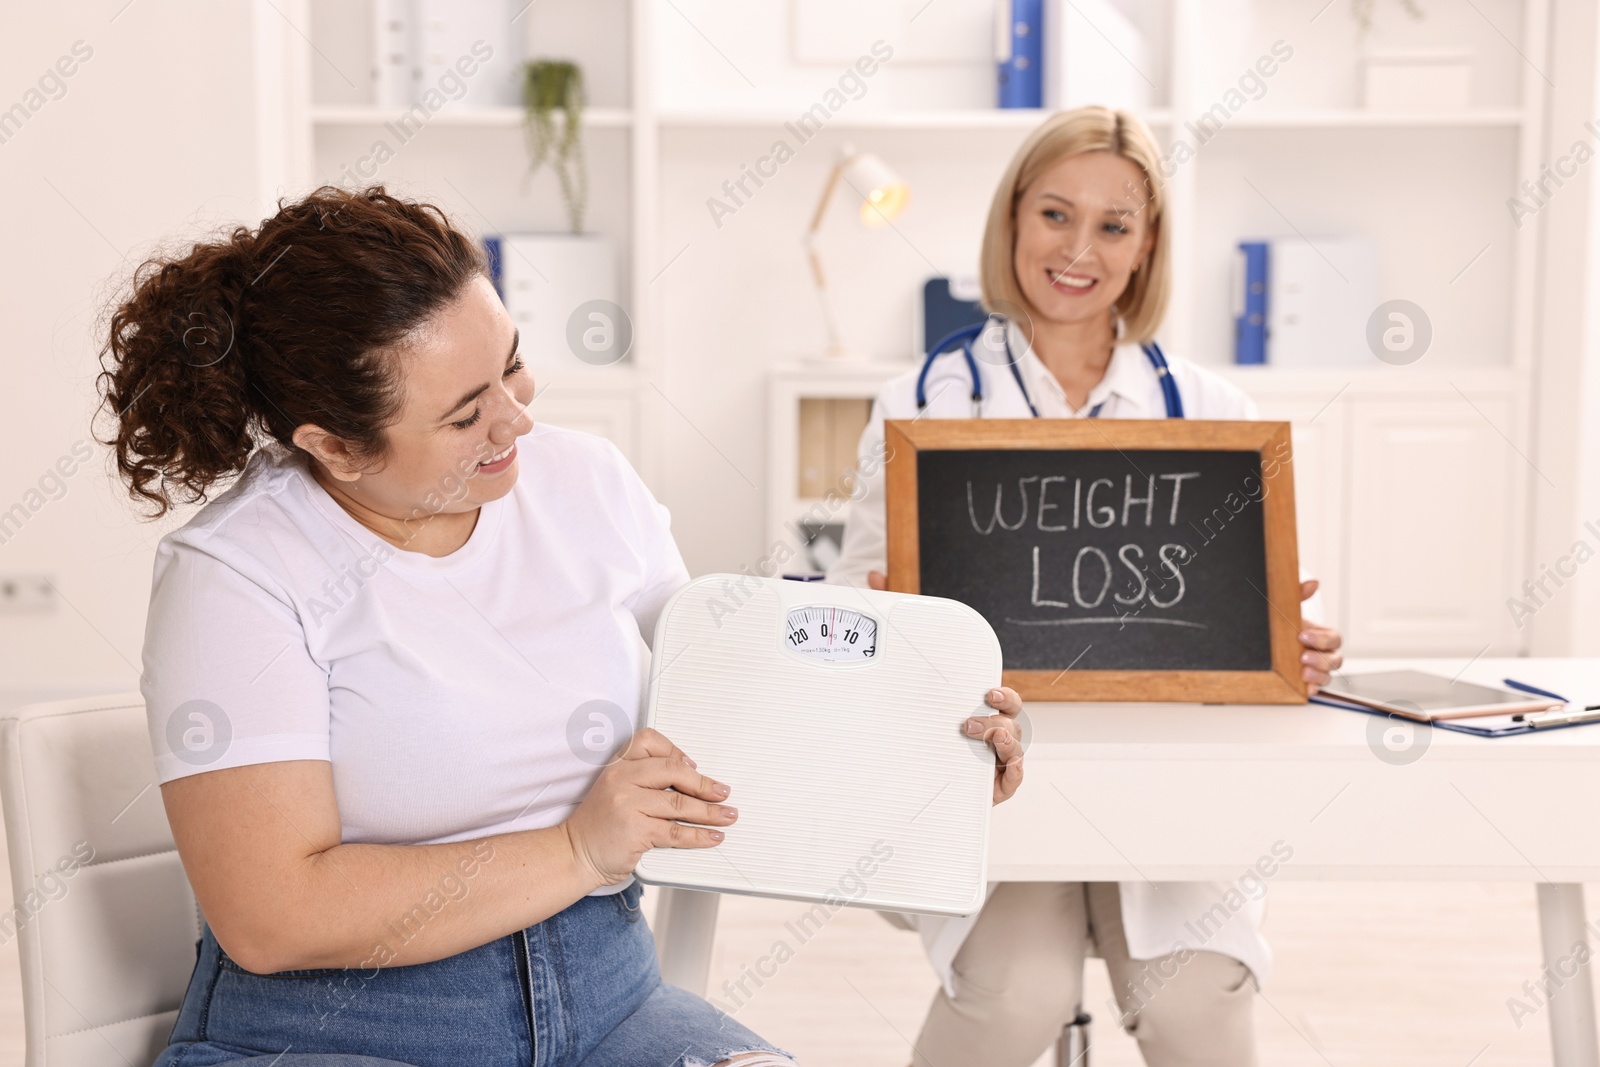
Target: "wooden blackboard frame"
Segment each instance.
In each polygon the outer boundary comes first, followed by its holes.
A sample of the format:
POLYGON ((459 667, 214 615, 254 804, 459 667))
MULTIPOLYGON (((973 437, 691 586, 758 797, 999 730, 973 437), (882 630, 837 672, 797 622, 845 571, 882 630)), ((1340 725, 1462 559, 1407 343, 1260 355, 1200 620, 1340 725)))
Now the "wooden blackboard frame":
POLYGON ((1256 451, 1262 455, 1263 508, 1271 670, 1005 670, 1005 682, 1027 700, 1072 701, 1143 701, 1280 704, 1304 703, 1308 697, 1300 671, 1300 595, 1290 424, 1282 422, 1249 421, 1050 419, 917 419, 886 421, 888 538, 888 588, 914 594, 921 590, 917 453, 932 450, 1124 450, 1256 451))

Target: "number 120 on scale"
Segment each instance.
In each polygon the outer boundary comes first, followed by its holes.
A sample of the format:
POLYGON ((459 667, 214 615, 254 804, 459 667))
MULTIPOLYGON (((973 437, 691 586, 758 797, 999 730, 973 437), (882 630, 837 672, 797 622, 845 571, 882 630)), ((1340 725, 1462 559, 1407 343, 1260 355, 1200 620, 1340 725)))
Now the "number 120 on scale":
POLYGON ((807 657, 829 663, 861 662, 873 658, 876 649, 877 621, 871 617, 850 609, 816 606, 795 609, 787 613, 785 647, 807 657))

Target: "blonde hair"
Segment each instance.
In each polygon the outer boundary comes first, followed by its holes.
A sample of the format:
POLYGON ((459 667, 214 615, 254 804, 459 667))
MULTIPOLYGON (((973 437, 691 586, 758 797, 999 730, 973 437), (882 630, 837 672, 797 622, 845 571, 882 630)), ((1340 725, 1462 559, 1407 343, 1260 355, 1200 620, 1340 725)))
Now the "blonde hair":
POLYGON ((1123 326, 1122 340, 1138 344, 1151 340, 1164 315, 1170 292, 1170 244, 1163 221, 1164 201, 1157 145, 1145 124, 1130 112, 1094 106, 1060 112, 1047 119, 1029 136, 1012 159, 995 192, 988 215, 980 256, 980 280, 983 306, 990 312, 1014 317, 1018 308, 1030 315, 1038 314, 1021 290, 1014 269, 1017 204, 1023 192, 1043 172, 1068 156, 1105 150, 1135 163, 1145 175, 1147 200, 1134 210, 1144 217, 1155 241, 1144 263, 1133 272, 1126 289, 1113 307, 1123 326))

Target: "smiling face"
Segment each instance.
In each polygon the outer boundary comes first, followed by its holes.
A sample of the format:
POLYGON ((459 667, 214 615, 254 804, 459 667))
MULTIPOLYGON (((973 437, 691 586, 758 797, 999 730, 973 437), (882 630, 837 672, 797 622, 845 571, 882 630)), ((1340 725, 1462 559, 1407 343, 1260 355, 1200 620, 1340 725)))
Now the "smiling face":
POLYGON ((1021 194, 1016 204, 1013 267, 1019 287, 1036 315, 1059 325, 1107 319, 1127 288, 1133 271, 1149 257, 1156 236, 1141 207, 1146 203, 1147 178, 1137 163, 1108 151, 1092 151, 1066 156, 1042 172, 1021 194))
POLYGON ((509 493, 519 475, 515 440, 532 429, 533 421, 527 410, 535 394, 535 384, 518 351, 519 336, 491 284, 480 275, 467 284, 459 296, 425 323, 398 355, 405 397, 398 418, 385 428, 386 453, 370 465, 354 463, 314 427, 301 427, 296 441, 318 458, 342 495, 376 515, 398 520, 424 515, 465 513, 509 493))

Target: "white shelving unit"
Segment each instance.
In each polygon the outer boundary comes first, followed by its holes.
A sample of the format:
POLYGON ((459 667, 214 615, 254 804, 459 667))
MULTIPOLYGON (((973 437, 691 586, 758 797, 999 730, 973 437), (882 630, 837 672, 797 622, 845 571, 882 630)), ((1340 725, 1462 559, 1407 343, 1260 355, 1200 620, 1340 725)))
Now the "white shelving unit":
MULTIPOLYGON (((1217 104, 1230 79, 1279 38, 1292 44, 1295 57, 1167 179, 1176 286, 1162 339, 1169 352, 1225 369, 1231 349, 1227 298, 1234 242, 1245 237, 1366 231, 1381 242, 1384 297, 1411 298, 1435 315, 1435 349, 1417 366, 1294 371, 1226 368, 1269 414, 1293 419, 1304 450, 1302 528, 1353 647, 1362 652, 1519 652, 1516 636, 1480 609, 1501 602, 1525 567, 1530 383, 1536 357, 1534 306, 1538 226, 1515 227, 1502 206, 1524 178, 1538 177, 1546 113, 1549 0, 1484 0, 1464 8, 1425 0, 1428 18, 1413 25, 1383 3, 1374 42, 1467 44, 1476 49, 1475 98, 1464 112, 1393 114, 1363 110, 1356 84, 1361 42, 1341 1, 1315 17, 1281 0, 1148 0, 1136 7, 1158 46, 1147 78, 1158 90, 1145 119, 1169 149, 1217 104), (1469 462, 1487 470, 1488 497, 1441 514, 1360 466, 1405 454, 1447 483, 1469 462), (1386 536, 1367 510, 1377 506, 1410 533, 1405 543, 1475 553, 1465 592, 1427 583, 1425 558, 1352 540, 1386 536), (1431 618, 1419 604, 1455 604, 1451 618, 1431 618), (1386 578, 1393 558, 1410 570, 1398 584, 1386 578), (1489 525, 1488 540, 1458 532, 1489 525)), ((605 369, 547 360, 535 414, 615 438, 670 508, 692 569, 734 569, 765 554, 787 519, 813 504, 795 495, 796 418, 786 410, 805 396, 870 396, 884 378, 909 365, 911 295, 927 275, 970 271, 988 197, 984 189, 1045 112, 991 109, 988 68, 888 63, 731 222, 708 218, 705 204, 821 96, 840 71, 797 61, 788 43, 790 4, 750 5, 733 0, 542 0, 525 14, 533 54, 571 54, 584 66, 593 103, 584 116, 594 229, 614 239, 636 340, 628 361, 605 369), (814 362, 823 338, 798 241, 832 156, 846 140, 881 152, 914 186, 913 207, 892 235, 872 244, 836 221, 826 235, 846 339, 874 358, 857 368, 814 362), (767 485, 754 485, 764 453, 767 485), (773 236, 792 226, 793 247, 773 236)), ((520 110, 445 107, 376 179, 429 196, 478 230, 561 230, 564 218, 548 174, 525 192, 520 110)), ((306 34, 287 34, 283 71, 263 69, 262 88, 288 97, 286 142, 262 157, 281 160, 286 195, 337 178, 343 165, 398 117, 318 71, 333 57, 360 55, 347 0, 289 0, 283 14, 306 34)), ((943 0, 933 16, 986 19, 990 0, 943 0)))
MULTIPOLYGON (((289 118, 281 186, 287 195, 326 183, 351 185, 350 175, 443 205, 459 223, 481 234, 520 231, 567 232, 552 174, 544 173, 527 186, 521 107, 473 107, 451 101, 425 118, 415 136, 395 136, 406 110, 374 105, 371 87, 372 9, 360 0, 290 0, 282 14, 299 32, 287 36, 282 93, 289 118), (372 175, 351 166, 360 152, 379 140, 389 140, 395 158, 372 175), (337 99, 319 99, 319 88, 337 99)), ((621 301, 633 321, 634 344, 626 360, 611 367, 589 367, 567 353, 532 353, 539 389, 535 417, 610 437, 649 476, 655 454, 647 446, 649 416, 640 403, 643 376, 657 370, 648 310, 635 297, 647 287, 652 272, 655 150, 648 98, 648 0, 588 2, 545 3, 538 12, 507 6, 532 40, 540 35, 534 19, 569 21, 585 31, 574 41, 591 103, 582 114, 591 193, 587 230, 609 236, 617 253, 621 301)), ((528 55, 543 54, 531 39, 528 55)))
MULTIPOLYGON (((1506 287, 1493 292, 1479 314, 1488 329, 1436 343, 1439 356, 1416 365, 1304 369, 1216 366, 1256 399, 1264 417, 1289 420, 1295 429, 1302 557, 1323 581, 1326 612, 1358 653, 1503 653, 1524 651, 1502 606, 1527 553, 1531 471, 1528 462, 1530 380, 1535 351, 1532 294, 1538 242, 1536 227, 1515 228, 1504 214, 1502 190, 1483 250, 1471 248, 1434 283, 1445 289, 1492 248, 1509 264, 1506 287)), ((1220 329, 1232 242, 1250 235, 1251 214, 1273 216, 1259 233, 1267 237, 1321 224, 1317 211, 1279 204, 1250 204, 1260 189, 1240 187, 1238 178, 1279 152, 1304 154, 1275 172, 1293 197, 1338 202, 1339 183, 1318 173, 1319 156, 1364 155, 1391 170, 1404 197, 1368 200, 1387 262, 1427 258, 1387 233, 1390 213, 1437 214, 1440 237, 1451 233, 1447 207, 1432 203, 1426 185, 1406 186, 1407 175, 1431 170, 1434 156, 1471 159, 1474 166, 1504 174, 1504 191, 1538 174, 1547 87, 1537 64, 1547 47, 1549 11, 1543 0, 1513 7, 1521 23, 1519 66, 1516 100, 1478 100, 1470 110, 1439 113, 1384 113, 1348 106, 1246 105, 1168 180, 1176 285, 1163 338, 1169 349, 1215 365, 1227 358, 1220 329), (1217 175, 1231 171, 1235 188, 1220 188, 1217 175)), ((793 410, 802 398, 868 396, 902 365, 846 367, 810 360, 776 370, 770 388, 769 531, 777 538, 784 522, 824 505, 796 491, 793 410)), ((1169 150, 1178 136, 1196 140, 1190 123, 1215 102, 1196 70, 1202 52, 1201 0, 1161 3, 1172 14, 1170 100, 1143 116, 1169 150)), ((957 120, 918 115, 888 129, 958 129, 957 120)), ((1409 295, 1401 278, 1386 278, 1385 298, 1409 295)), ((851 122, 850 129, 874 129, 874 117, 851 122)), ((837 523, 849 512, 821 507, 837 523)), ((1007 129, 1005 118, 980 128, 1007 129)))

